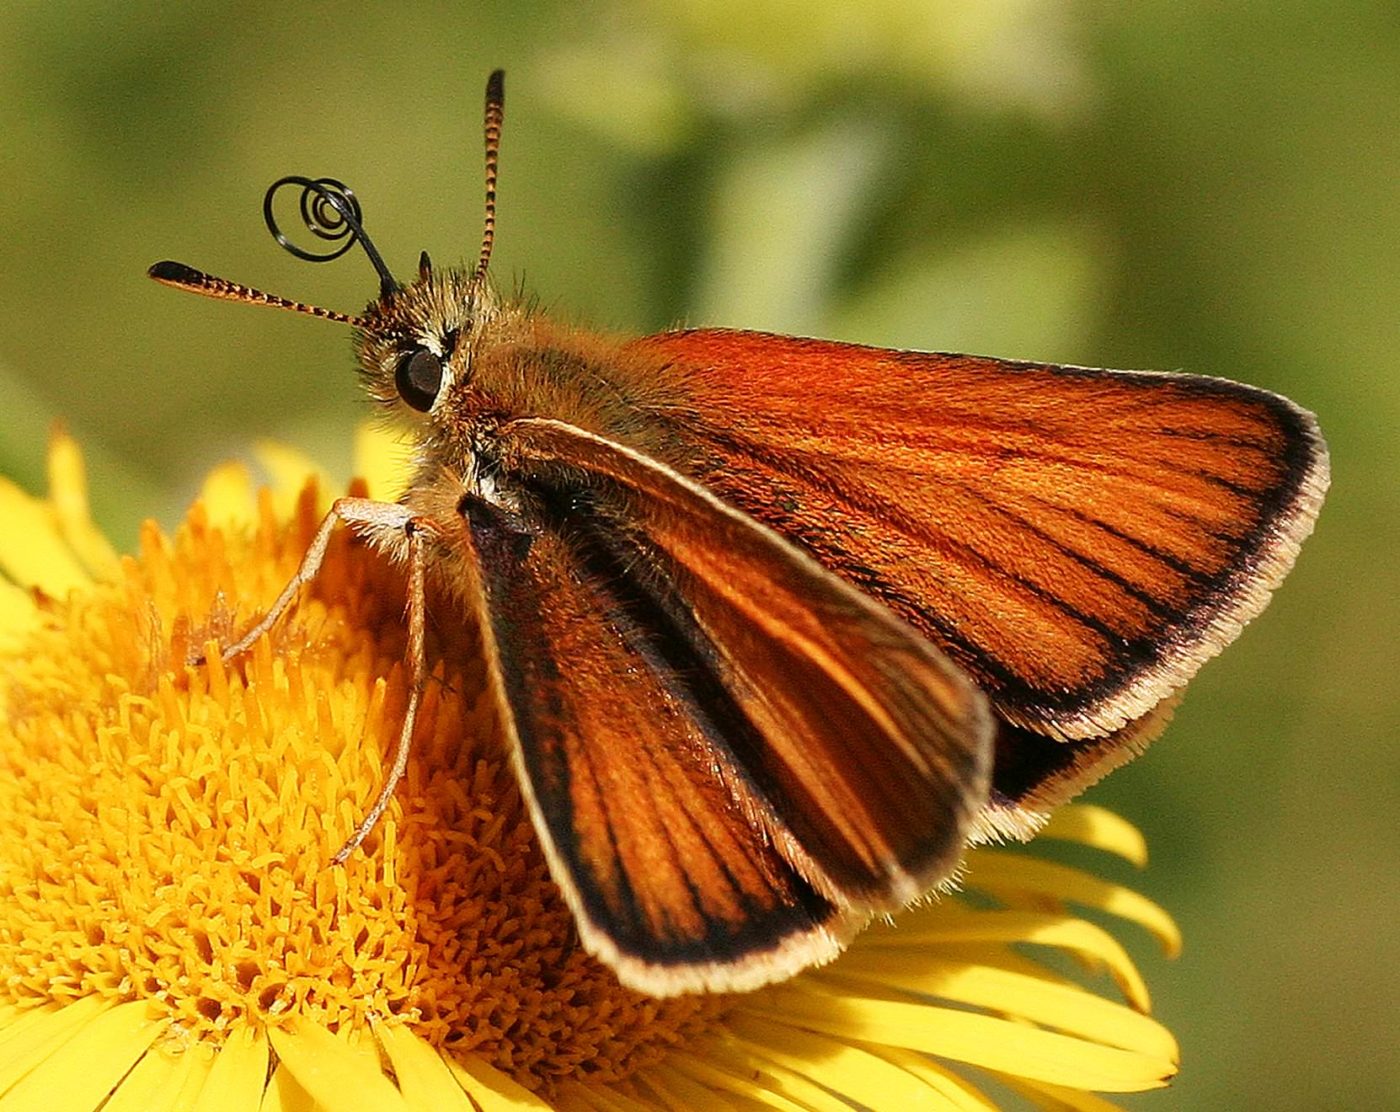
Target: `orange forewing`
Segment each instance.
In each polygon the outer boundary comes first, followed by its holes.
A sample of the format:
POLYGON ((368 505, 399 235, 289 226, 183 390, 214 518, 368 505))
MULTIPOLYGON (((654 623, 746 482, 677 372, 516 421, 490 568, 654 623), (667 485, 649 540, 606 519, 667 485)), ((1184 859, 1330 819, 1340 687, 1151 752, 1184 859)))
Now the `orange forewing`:
POLYGON ((1146 744, 1167 719, 1172 694, 1261 610, 1311 528, 1328 479, 1325 449, 1312 415, 1274 394, 1219 379, 1010 362, 974 356, 903 352, 748 332, 697 330, 661 334, 636 342, 686 384, 688 407, 672 417, 679 437, 696 446, 692 476, 720 498, 773 528, 906 620, 956 661, 989 696, 1000 719, 997 789, 1001 800, 1051 806, 1146 744))
POLYGON ((993 731, 983 697, 914 631, 781 540, 659 463, 559 421, 520 420, 504 425, 499 436, 512 477, 527 482, 533 500, 515 516, 470 497, 461 506, 480 581, 483 623, 521 775, 556 878, 573 906, 590 949, 608 959, 629 983, 656 993, 750 988, 831 956, 873 910, 895 910, 952 873, 986 793, 993 731))

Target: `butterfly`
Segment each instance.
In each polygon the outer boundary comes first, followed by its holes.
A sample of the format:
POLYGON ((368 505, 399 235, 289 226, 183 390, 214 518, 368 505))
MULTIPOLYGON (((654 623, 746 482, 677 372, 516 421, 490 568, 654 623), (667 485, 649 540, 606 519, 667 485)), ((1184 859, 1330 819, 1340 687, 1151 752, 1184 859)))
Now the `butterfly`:
POLYGON ((287 300, 168 261, 150 268, 155 280, 204 295, 295 310, 351 325, 367 390, 415 431, 416 469, 398 502, 338 499, 285 592, 225 656, 234 657, 267 632, 317 570, 332 530, 343 523, 407 564, 412 695, 385 786, 340 860, 374 828, 409 760, 414 722, 426 677, 425 616, 430 605, 478 624, 502 726, 552 875, 575 916, 582 942, 628 985, 651 994, 747 990, 833 958, 872 915, 893 912, 950 880, 969 841, 1031 834, 1052 809, 1142 750, 1164 727, 1182 686, 1265 606, 1315 522, 1328 480, 1327 452, 1314 417, 1281 396, 1218 378, 1060 366, 965 355, 900 351, 745 331, 694 328, 623 340, 560 324, 499 293, 489 280, 504 83, 498 70, 486 86, 486 229, 475 269, 437 269, 424 252, 415 281, 400 285, 365 234, 356 196, 335 179, 283 178, 266 193, 263 215, 277 240, 301 258, 334 258, 359 242, 380 275, 380 295, 355 316, 287 300), (301 218, 317 236, 345 242, 320 256, 296 246, 279 230, 273 198, 298 187, 301 218))

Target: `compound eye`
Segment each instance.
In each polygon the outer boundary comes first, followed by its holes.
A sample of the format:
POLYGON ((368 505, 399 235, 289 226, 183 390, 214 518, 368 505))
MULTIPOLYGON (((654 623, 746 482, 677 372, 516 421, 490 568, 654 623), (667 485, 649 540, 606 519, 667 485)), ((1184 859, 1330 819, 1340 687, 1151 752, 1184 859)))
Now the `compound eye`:
POLYGON ((396 387, 403 400, 415 410, 426 412, 432 407, 442 383, 443 366, 441 357, 426 348, 420 347, 404 355, 397 366, 395 378, 396 387))

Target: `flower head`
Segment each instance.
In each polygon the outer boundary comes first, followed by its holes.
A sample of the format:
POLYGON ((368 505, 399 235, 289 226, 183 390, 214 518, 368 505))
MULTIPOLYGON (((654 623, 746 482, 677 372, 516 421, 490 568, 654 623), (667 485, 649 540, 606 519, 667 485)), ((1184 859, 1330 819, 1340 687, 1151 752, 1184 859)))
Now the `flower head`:
MULTIPOLYGON (((275 483, 256 495, 241 466, 218 469, 173 537, 148 523, 135 556, 118 559, 89 520, 77 446, 58 433, 51 449, 51 493, 42 502, 0 482, 0 512, 19 525, 0 544, 0 654, 0 1096, 8 1107, 94 1107, 162 1107, 161 1102, 249 1110, 271 1095, 338 1108, 718 1107, 759 1101, 785 1108, 834 1107, 832 1093, 875 1107, 941 1099, 950 1107, 992 1107, 983 1078, 1050 1106, 1087 1107, 1085 1092, 1153 1088, 1175 1071, 1175 1044, 1148 1013, 1146 986, 1111 934, 1069 910, 1071 902, 1141 923, 1174 949, 1176 929, 1156 906, 1118 885, 1032 856, 985 848, 969 854, 966 891, 872 928, 835 964, 746 996, 652 999, 628 990, 580 947, 568 911, 551 882, 499 737, 473 632, 454 614, 434 621, 442 650, 417 723, 413 764, 378 832, 341 868, 328 863, 374 797, 406 703, 403 574, 345 532, 337 535, 319 577, 291 613, 241 659, 223 664, 212 646, 231 641, 290 578, 323 512, 309 465, 283 450, 260 453, 275 483), (1106 971, 1126 1002, 1106 999, 1080 982, 1106 971)), ((1069 808, 1045 832, 1141 860, 1138 834, 1106 811, 1069 808)), ((371 490, 386 488, 385 443, 366 437, 360 459, 371 490)))

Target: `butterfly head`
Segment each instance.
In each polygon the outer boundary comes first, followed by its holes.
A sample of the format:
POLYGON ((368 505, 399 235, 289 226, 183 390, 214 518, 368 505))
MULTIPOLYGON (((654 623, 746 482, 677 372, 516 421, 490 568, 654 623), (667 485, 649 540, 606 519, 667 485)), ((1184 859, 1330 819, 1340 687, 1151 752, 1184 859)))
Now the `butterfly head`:
POLYGON ((337 179, 288 176, 275 181, 264 196, 263 213, 269 231, 282 247, 300 259, 321 262, 337 259, 359 243, 379 277, 379 294, 360 315, 352 315, 277 296, 170 261, 155 263, 147 273, 158 282, 212 297, 291 310, 355 326, 357 355, 371 396, 384 403, 432 417, 443 409, 455 383, 467 381, 474 341, 499 315, 499 302, 486 276, 494 239, 497 166, 503 107, 503 72, 492 73, 486 89, 486 209, 481 251, 475 270, 434 268, 425 250, 420 257, 416 279, 405 286, 397 281, 363 227, 361 206, 353 191, 337 179), (281 228, 276 211, 291 198, 303 226, 324 248, 315 251, 297 245, 281 228))
POLYGON ((383 404, 433 418, 446 408, 455 384, 469 381, 472 357, 482 338, 500 319, 500 302, 484 275, 457 268, 434 269, 425 251, 420 260, 418 276, 413 283, 384 294, 368 306, 357 322, 357 352, 363 377, 371 397, 383 404))

